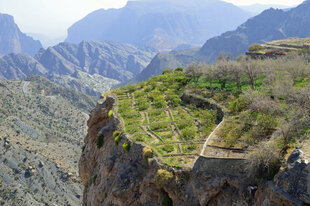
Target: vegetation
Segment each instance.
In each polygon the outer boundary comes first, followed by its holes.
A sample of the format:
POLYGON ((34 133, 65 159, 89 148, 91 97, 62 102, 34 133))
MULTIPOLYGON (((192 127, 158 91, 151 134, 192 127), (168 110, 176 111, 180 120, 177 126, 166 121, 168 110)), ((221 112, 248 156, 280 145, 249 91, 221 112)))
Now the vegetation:
MULTIPOLYGON (((168 165, 173 166, 179 166, 183 164, 183 160, 174 158, 169 156, 171 154, 198 154, 204 142, 196 143, 192 142, 205 139, 209 132, 213 130, 215 126, 216 112, 211 110, 204 111, 192 105, 187 105, 182 102, 181 97, 190 80, 181 67, 173 71, 169 69, 165 70, 162 75, 153 77, 145 82, 142 82, 137 84, 119 88, 111 91, 118 97, 118 112, 122 117, 124 121, 125 127, 124 131, 133 141, 142 142, 146 144, 157 154, 161 156, 168 165), (177 146, 181 142, 187 142, 188 145, 196 145, 195 149, 182 151, 182 146, 177 146), (200 122, 204 125, 200 127, 195 125, 195 120, 200 122)), ((116 145, 118 143, 117 139, 114 140, 116 145)))
POLYGON ((129 152, 130 150, 130 143, 124 143, 123 146, 122 146, 125 152, 129 152))
POLYGON ((163 169, 159 169, 157 172, 156 177, 156 182, 159 186, 164 187, 166 185, 168 185, 173 178, 174 177, 172 173, 168 171, 163 169))
POLYGON ((149 158, 153 157, 153 153, 152 148, 147 146, 148 147, 144 147, 143 152, 143 158, 147 160, 149 158))
MULTIPOLYGON (((124 132, 135 141, 143 142, 153 149, 167 165, 176 167, 184 165, 188 162, 186 158, 175 158, 170 154, 177 154, 182 156, 199 154, 205 139, 210 135, 219 120, 217 110, 213 110, 207 105, 193 105, 183 102, 180 97, 184 93, 197 96, 197 101, 205 99, 218 105, 227 115, 223 124, 215 134, 219 139, 215 146, 242 149, 246 150, 263 142, 268 142, 273 137, 276 141, 277 150, 281 156, 285 155, 288 149, 310 137, 310 124, 309 107, 310 75, 309 56, 297 52, 281 57, 270 59, 254 59, 248 56, 240 56, 236 62, 232 60, 227 56, 220 56, 214 64, 210 65, 194 63, 190 64, 186 70, 179 68, 173 71, 169 69, 163 71, 162 75, 153 77, 146 81, 137 84, 119 88, 112 91, 119 99, 119 106, 118 111, 124 120, 125 126, 124 132)), ((251 50, 259 49, 257 45, 252 45, 251 50)))

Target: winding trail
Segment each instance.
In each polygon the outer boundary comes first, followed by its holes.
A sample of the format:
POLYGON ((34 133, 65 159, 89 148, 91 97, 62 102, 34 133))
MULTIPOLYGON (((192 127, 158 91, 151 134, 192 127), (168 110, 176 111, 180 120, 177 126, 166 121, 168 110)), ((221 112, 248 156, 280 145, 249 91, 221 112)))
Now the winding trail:
POLYGON ((208 141, 210 140, 213 135, 222 124, 225 120, 224 121, 224 117, 222 120, 212 132, 208 137, 205 142, 201 151, 200 156, 204 156, 203 155, 207 146, 208 141))

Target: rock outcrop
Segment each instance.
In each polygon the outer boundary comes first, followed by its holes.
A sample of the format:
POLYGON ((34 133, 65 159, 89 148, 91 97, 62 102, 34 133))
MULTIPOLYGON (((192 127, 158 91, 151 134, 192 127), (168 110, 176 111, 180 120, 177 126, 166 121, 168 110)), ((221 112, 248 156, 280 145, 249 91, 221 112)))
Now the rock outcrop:
POLYGON ((263 188, 252 186, 253 183, 246 170, 246 160, 238 159, 225 159, 209 158, 201 156, 196 161, 193 168, 173 168, 164 166, 158 157, 145 158, 144 151, 145 145, 134 142, 124 134, 120 134, 120 140, 116 142, 113 136, 114 131, 123 129, 122 119, 117 113, 117 99, 109 96, 99 100, 88 121, 88 133, 85 139, 85 146, 79 164, 80 176, 85 187, 83 195, 83 205, 291 205, 308 204, 309 196, 309 165, 295 166, 282 173, 277 174, 275 183, 271 182, 263 188), (98 146, 98 138, 103 138, 103 144, 98 146), (124 148, 125 143, 131 146, 129 150, 124 148), (285 182, 290 182, 287 188, 285 182))

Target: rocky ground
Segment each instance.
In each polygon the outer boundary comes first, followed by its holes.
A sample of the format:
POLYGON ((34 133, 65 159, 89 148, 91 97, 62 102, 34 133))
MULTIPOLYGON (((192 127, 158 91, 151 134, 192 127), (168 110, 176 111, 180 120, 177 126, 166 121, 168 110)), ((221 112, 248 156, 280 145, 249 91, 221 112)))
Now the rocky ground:
POLYGON ((80 205, 82 200, 82 185, 79 180, 77 164, 82 148, 82 142, 87 130, 86 116, 95 103, 94 99, 88 96, 65 89, 54 84, 45 78, 37 76, 31 76, 27 82, 14 80, 0 82, 0 89, 1 93, 0 100, 0 165, 0 205, 80 205))

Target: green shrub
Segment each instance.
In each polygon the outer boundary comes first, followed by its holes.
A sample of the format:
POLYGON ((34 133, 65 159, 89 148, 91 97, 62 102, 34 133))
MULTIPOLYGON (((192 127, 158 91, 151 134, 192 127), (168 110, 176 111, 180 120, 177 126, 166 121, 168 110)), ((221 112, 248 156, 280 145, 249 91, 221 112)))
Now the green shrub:
POLYGON ((111 110, 108 112, 108 116, 109 118, 112 117, 113 113, 113 110, 111 110))
POLYGON ((156 177, 156 183, 160 186, 162 187, 169 184, 172 180, 174 176, 173 175, 172 173, 168 171, 163 169, 159 169, 157 172, 156 177))
POLYGON ((121 136, 118 136, 114 138, 114 142, 116 146, 118 145, 121 139, 121 136))
POLYGON ((240 112, 246 109, 249 103, 247 99, 245 97, 241 96, 240 97, 232 102, 229 103, 228 107, 231 112, 235 113, 235 114, 240 112))
POLYGON ((194 127, 188 127, 184 128, 182 131, 181 129, 181 134, 184 140, 190 140, 194 139, 195 135, 196 137, 196 132, 194 127))
POLYGON ((113 134, 114 139, 115 138, 119 136, 121 136, 119 135, 123 132, 121 131, 114 131, 113 134))
POLYGON ((173 73, 171 72, 173 71, 169 68, 168 68, 162 71, 163 76, 165 74, 173 73))
POLYGON ((128 143, 124 143, 123 146, 122 146, 125 152, 129 152, 130 150, 130 144, 128 143))
POLYGON ((97 139, 97 148, 101 148, 103 146, 104 142, 104 135, 102 134, 98 136, 97 139))
POLYGON ((166 106, 164 98, 162 95, 158 95, 160 96, 153 97, 153 103, 156 109, 157 108, 165 108, 166 106))
POLYGON ((148 146, 146 147, 144 147, 143 150, 143 158, 146 159, 153 157, 153 153, 152 149, 148 146))
POLYGON ((172 145, 166 145, 162 147, 162 151, 163 150, 168 153, 170 153, 174 151, 174 146, 172 145))
POLYGON ((260 44, 255 43, 255 44, 250 45, 248 49, 249 49, 250 52, 253 52, 265 49, 265 47, 260 44))
POLYGON ((180 67, 178 67, 173 71, 178 72, 184 72, 184 68, 180 67))

